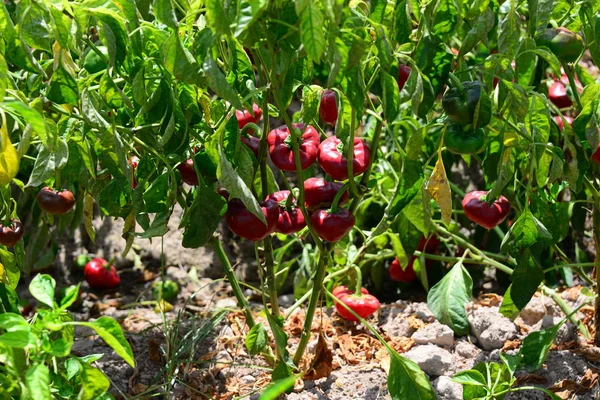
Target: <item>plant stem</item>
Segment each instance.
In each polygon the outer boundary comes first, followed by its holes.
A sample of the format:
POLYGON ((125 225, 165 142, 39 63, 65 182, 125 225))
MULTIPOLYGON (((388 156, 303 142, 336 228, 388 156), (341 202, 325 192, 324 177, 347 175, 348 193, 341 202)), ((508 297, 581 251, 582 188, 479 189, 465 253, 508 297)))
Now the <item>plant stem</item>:
MULTIPOLYGON (((552 289, 543 284, 539 286, 543 293, 552 298, 554 302, 558 305, 561 310, 568 318, 570 322, 577 326, 579 330, 585 338, 589 340, 591 336, 587 328, 582 321, 578 320, 576 316, 570 306, 561 298, 559 294, 552 289)), ((596 297, 596 302, 598 302, 598 297, 596 297)))
POLYGON ((356 129, 355 124, 356 112, 354 108, 352 108, 351 117, 350 134, 348 138, 348 141, 345 145, 345 149, 347 161, 347 168, 348 180, 350 192, 353 196, 359 196, 359 192, 358 192, 354 178, 353 166, 355 129, 356 129))
POLYGON ((371 163, 369 165, 366 171, 364 172, 360 182, 361 190, 361 195, 353 198, 351 203, 349 207, 350 212, 354 213, 359 204, 361 199, 364 194, 363 188, 367 187, 370 176, 372 169, 372 167, 376 160, 378 151, 378 144, 380 139, 382 127, 383 125, 381 120, 377 119, 376 127, 373 138, 371 143, 372 155, 371 163))
MULTIPOLYGON (((597 197, 595 200, 592 212, 594 244, 596 249, 600 249, 600 210, 598 206, 600 201, 597 197)), ((600 343, 600 295, 595 298, 594 327, 595 327, 594 334, 594 344, 599 347, 600 343)), ((600 294, 600 257, 598 255, 598 251, 596 251, 595 260, 594 259, 595 267, 596 293, 600 294)))
POLYGON ((209 243, 214 250, 217 257, 221 263, 224 271, 229 281, 235 296, 238 302, 238 304, 244 311, 246 318, 247 325, 251 328, 255 325, 255 322, 251 312, 249 304, 243 293, 229 260, 225 253, 221 242, 217 236, 213 236, 209 242, 209 243))
POLYGON ((580 110, 584 109, 583 108, 581 103, 580 98, 574 78, 574 68, 566 63, 563 63, 563 68, 567 76, 576 102, 579 109, 580 110))
POLYGON ((293 359, 294 364, 298 365, 303 355, 310 338, 313 319, 320 297, 325 276, 327 263, 331 249, 326 243, 327 248, 320 252, 319 259, 313 282, 312 291, 308 307, 306 312, 304 324, 299 344, 293 359))

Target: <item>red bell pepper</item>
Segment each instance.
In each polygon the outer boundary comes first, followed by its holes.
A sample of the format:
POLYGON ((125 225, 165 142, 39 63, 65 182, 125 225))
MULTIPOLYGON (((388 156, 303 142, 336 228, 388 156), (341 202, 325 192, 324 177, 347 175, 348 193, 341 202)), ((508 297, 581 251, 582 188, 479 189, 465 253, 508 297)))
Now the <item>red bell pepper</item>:
POLYGON ((355 224, 355 219, 353 214, 348 210, 343 208, 339 208, 334 212, 322 209, 314 212, 311 216, 311 225, 320 238, 329 242, 335 242, 343 238, 347 233, 351 231, 355 224))
MULTIPOLYGON (((282 126, 271 131, 268 135, 267 140, 269 148, 269 153, 272 161, 280 170, 292 172, 296 171, 296 167, 290 133, 287 126, 282 126)), ((299 146, 301 165, 302 170, 306 169, 316 161, 319 148, 320 139, 319 134, 311 125, 295 124, 293 126, 303 132, 299 146)))
POLYGON ((305 219, 300 209, 296 207, 296 199, 293 200, 290 208, 287 208, 287 201, 290 193, 287 189, 282 191, 274 192, 267 197, 266 200, 272 200, 278 203, 279 207, 279 216, 275 231, 281 233, 289 235, 297 232, 303 229, 306 225, 305 219))
POLYGON ((335 125, 337 121, 338 115, 336 96, 335 92, 332 90, 326 90, 322 93, 319 108, 319 114, 322 120, 326 123, 331 125, 335 125))
POLYGON ((501 196, 493 203, 491 205, 486 202, 485 197, 488 192, 482 191, 474 191, 469 193, 463 198, 462 205, 466 216, 472 221, 487 229, 491 229, 502 223, 507 216, 510 210, 510 204, 507 198, 503 196, 501 196))
POLYGON ((279 218, 279 206, 274 200, 267 200, 261 204, 262 211, 268 225, 266 225, 245 207, 241 200, 237 199, 229 200, 228 209, 226 215, 226 223, 231 231, 241 237, 251 241, 256 241, 264 239, 265 237, 274 232, 279 218))
MULTIPOLYGON (((322 142, 319 148, 318 159, 319 164, 323 170, 335 180, 344 180, 348 179, 347 159, 342 151, 341 140, 335 136, 332 136, 322 142)), ((370 149, 367 144, 360 138, 355 138, 353 152, 353 175, 356 176, 361 174, 368 169, 371 159, 370 149)))
MULTIPOLYGON (((332 293, 343 303, 362 318, 367 318, 375 313, 379 309, 380 305, 379 300, 365 289, 361 288, 362 295, 357 295, 344 286, 341 286, 334 289, 332 293)), ((337 302, 335 302, 335 308, 341 318, 355 322, 359 320, 348 310, 337 302)))
MULTIPOLYGON (((331 205, 336 195, 343 186, 343 184, 338 182, 330 182, 320 178, 313 178, 306 179, 304 183, 305 199, 305 205, 309 210, 313 211, 320 208, 327 208, 331 205)), ((345 191, 341 196, 338 204, 343 205, 347 203, 349 199, 348 191, 345 191)))
POLYGON ((84 270, 84 276, 89 285, 93 288, 98 289, 111 289, 117 287, 120 283, 120 278, 114 265, 110 265, 107 261, 101 258, 94 258, 85 265, 84 270))

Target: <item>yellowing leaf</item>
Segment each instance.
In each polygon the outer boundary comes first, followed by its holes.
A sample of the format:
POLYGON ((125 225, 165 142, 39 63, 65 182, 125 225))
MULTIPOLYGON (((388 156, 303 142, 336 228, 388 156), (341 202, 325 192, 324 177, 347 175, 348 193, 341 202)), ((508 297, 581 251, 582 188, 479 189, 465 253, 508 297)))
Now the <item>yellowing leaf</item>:
POLYGON ((4 267, 0 262, 0 283, 8 284, 8 278, 4 267))
POLYGON ((2 126, 0 129, 0 184, 6 185, 10 183, 17 174, 19 169, 19 160, 17 152, 11 143, 6 125, 6 119, 4 114, 2 112, 2 126))
POLYGON ((438 204, 441 210, 442 215, 442 219, 446 224, 450 223, 452 214, 452 208, 451 191, 440 152, 433 172, 426 186, 426 190, 430 195, 438 204))

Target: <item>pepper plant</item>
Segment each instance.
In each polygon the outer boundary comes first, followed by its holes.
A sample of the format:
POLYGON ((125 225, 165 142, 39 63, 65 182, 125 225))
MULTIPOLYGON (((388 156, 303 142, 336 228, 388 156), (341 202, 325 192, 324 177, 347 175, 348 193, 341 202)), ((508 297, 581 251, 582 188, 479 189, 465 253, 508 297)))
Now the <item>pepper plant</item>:
MULTIPOLYGON (((472 298, 472 265, 496 268, 498 279, 510 280, 500 312, 514 318, 538 289, 552 297, 587 338, 590 334, 552 287, 559 282, 572 285, 574 276, 598 288, 600 267, 592 278, 585 268, 596 265, 580 256, 584 235, 592 234, 597 248, 600 244, 600 198, 597 175, 600 86, 579 61, 600 62, 599 3, 544 0, 491 2, 356 0, 230 0, 125 0, 41 1, 25 0, 0 3, 0 116, 0 176, 1 214, 4 229, 15 220, 24 221, 25 239, 1 247, 0 260, 4 266, 0 296, 4 311, 14 310, 18 277, 49 266, 56 258, 55 236, 71 233, 82 225, 92 240, 96 235, 92 221, 96 206, 103 217, 124 219, 125 256, 135 241, 162 237, 176 205, 185 210, 181 223, 184 248, 212 247, 223 268, 249 325, 248 346, 252 353, 262 353, 273 368, 273 379, 291 381, 301 367, 316 310, 326 295, 338 305, 344 302, 328 290, 345 283, 349 300, 364 299, 363 276, 377 287, 389 273, 403 284, 416 284, 410 270, 428 292, 429 308, 459 335, 470 332, 464 306, 472 298), (254 242, 264 308, 275 345, 267 347, 265 327, 256 322, 217 232, 222 219, 235 235, 254 242), (280 285, 291 269, 298 301, 291 309, 306 305, 304 328, 294 354, 289 354, 278 297, 280 285), (453 265, 440 280, 429 282, 428 259, 453 265), (471 166, 475 176, 461 177, 451 172, 454 165, 471 166), (547 90, 557 81, 566 88, 560 103, 547 90), (478 185, 476 193, 465 194, 468 178, 478 185), (444 253, 426 245, 433 240, 443 243, 444 253), (303 249, 301 259, 293 260, 298 243, 303 249), (590 209, 593 232, 584 227, 590 209)), ((388 383, 393 398, 434 398, 434 391, 418 367, 386 345, 392 359, 388 383)), ((596 324, 600 323, 600 303, 596 303, 596 324)), ((595 343, 600 344, 600 329, 596 329, 595 343)))

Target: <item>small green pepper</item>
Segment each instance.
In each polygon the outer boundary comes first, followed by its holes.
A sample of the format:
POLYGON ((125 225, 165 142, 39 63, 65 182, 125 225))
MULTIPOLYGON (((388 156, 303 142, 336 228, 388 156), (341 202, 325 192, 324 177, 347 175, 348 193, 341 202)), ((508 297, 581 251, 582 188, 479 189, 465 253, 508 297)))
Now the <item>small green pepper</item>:
POLYGON ((535 39, 538 46, 546 46, 561 62, 574 62, 579 58, 580 54, 584 51, 585 47, 581 36, 565 28, 560 27, 558 28, 549 28, 535 39))
MULTIPOLYGON (((91 48, 84 59, 83 66, 86 71, 91 74, 94 74, 106 69, 107 65, 106 61, 98 54, 91 48)), ((98 50, 108 58, 108 49, 104 46, 98 46, 98 50)))
POLYGON ((444 142, 446 149, 455 154, 475 154, 481 152, 485 146, 485 132, 483 128, 481 128, 474 130, 470 127, 463 126, 456 123, 450 123, 448 126, 444 135, 444 142))
POLYGON ((491 120, 492 109, 491 102, 484 89, 480 81, 468 81, 461 83, 461 87, 454 87, 448 90, 444 96, 442 102, 443 109, 452 121, 463 125, 474 124, 476 129, 486 126, 491 120))
POLYGON ((158 301, 163 300, 169 302, 171 302, 176 299, 179 291, 179 287, 177 283, 171 280, 167 280, 163 281, 157 281, 152 285, 152 289, 153 297, 158 301))

